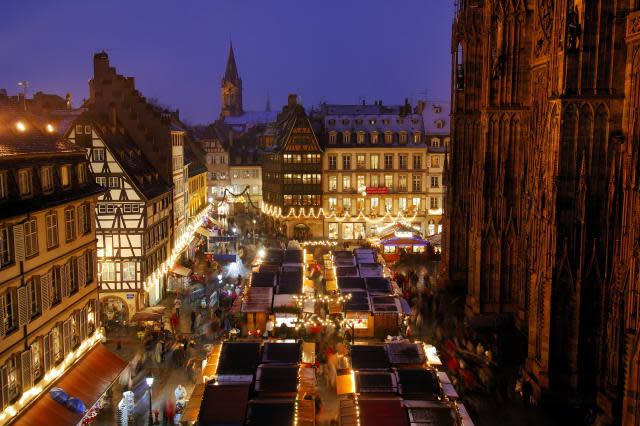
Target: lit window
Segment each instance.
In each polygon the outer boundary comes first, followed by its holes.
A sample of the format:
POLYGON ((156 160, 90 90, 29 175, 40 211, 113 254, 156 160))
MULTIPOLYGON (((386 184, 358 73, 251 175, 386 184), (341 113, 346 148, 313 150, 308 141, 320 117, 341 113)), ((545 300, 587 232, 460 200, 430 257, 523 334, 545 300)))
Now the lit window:
POLYGON ((337 176, 330 176, 329 179, 329 191, 334 192, 332 191, 337 191, 337 176))
POLYGON ((120 182, 118 177, 108 177, 108 187, 111 188, 119 188, 120 186, 120 182))
POLYGON ((328 238, 331 239, 338 239, 338 223, 329 223, 328 226, 328 238))
POLYGON ((83 126, 81 125, 76 125, 76 134, 82 134, 83 132, 83 126))
POLYGON ((431 146, 434 147, 440 147, 440 139, 438 138, 433 138, 431 141, 431 146))
POLYGON ((123 262, 122 265, 122 280, 125 281, 135 281, 136 277, 136 263, 134 262, 123 262))
POLYGON ((372 213, 373 212, 377 211, 377 210, 379 206, 379 201, 378 197, 372 197, 370 200, 372 213))
POLYGON ((332 197, 330 198, 329 199, 329 208, 333 210, 336 207, 337 203, 337 198, 332 197))
POLYGON ((29 195, 32 193, 31 170, 20 170, 19 173, 19 187, 21 195, 29 195))
POLYGON ((365 140, 365 136, 364 132, 358 132, 357 137, 357 144, 364 144, 365 140))
POLYGON ((51 167, 44 167, 40 170, 42 170, 42 188, 44 192, 52 191, 53 187, 53 171, 51 167))
POLYGON ((351 133, 347 131, 343 132, 343 143, 346 144, 350 144, 351 142, 351 133))
POLYGON ((332 144, 336 144, 337 138, 337 133, 335 132, 330 132, 329 135, 329 143, 332 144))
POLYGON ((47 247, 49 249, 56 247, 58 244, 57 216, 57 215, 56 211, 51 213, 45 216, 46 225, 47 247))
POLYGON ((93 160, 97 162, 100 161, 104 161, 105 159, 105 152, 104 148, 94 148, 93 151, 93 160))
POLYGON ((421 133, 419 132, 415 132, 414 135, 414 143, 417 144, 421 143, 421 133))
POLYGON ((69 166, 62 166, 61 169, 61 178, 62 186, 65 187, 69 187, 70 185, 70 181, 69 166))
POLYGON ((407 210, 407 199, 405 198, 400 198, 399 201, 399 208, 402 212, 403 211, 407 210))
POLYGON ((370 136, 371 136, 371 144, 377 144, 378 142, 378 136, 379 136, 378 132, 372 132, 370 136))
POLYGON ((0 199, 6 199, 8 196, 8 188, 7 177, 7 173, 3 171, 4 172, 0 172, 0 199))
POLYGON ((103 262, 101 265, 101 280, 104 281, 114 281, 115 279, 115 264, 111 262, 103 262))
POLYGON ((375 154, 370 156, 371 169, 375 170, 379 168, 379 155, 375 154))
POLYGON ((385 132, 385 144, 389 145, 393 143, 392 142, 393 136, 391 132, 385 132))
POLYGON ((86 134, 90 135, 91 133, 91 127, 90 125, 85 125, 84 128, 85 135, 86 134))
POLYGON ((351 202, 351 198, 347 197, 343 199, 343 208, 345 212, 350 212, 351 210, 352 203, 351 202))
POLYGON ((343 176, 343 191, 347 191, 351 189, 351 176, 343 176))
POLYGON ((343 223, 342 226, 342 239, 345 240, 352 240, 353 238, 353 223, 343 223))

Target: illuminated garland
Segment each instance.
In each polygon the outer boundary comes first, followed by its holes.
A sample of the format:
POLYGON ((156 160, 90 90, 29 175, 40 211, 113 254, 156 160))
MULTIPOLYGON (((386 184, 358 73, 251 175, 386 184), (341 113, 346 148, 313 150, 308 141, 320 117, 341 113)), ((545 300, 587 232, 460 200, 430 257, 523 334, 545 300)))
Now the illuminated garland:
POLYGON ((348 293, 344 295, 335 294, 331 295, 312 296, 314 295, 294 295, 293 299, 297 302, 298 306, 302 306, 307 301, 319 302, 330 303, 332 302, 337 303, 343 303, 352 299, 351 293, 348 293))
POLYGON ((317 213, 316 213, 314 208, 310 208, 307 214, 304 207, 299 208, 297 215, 295 212, 295 208, 291 206, 288 213, 286 216, 282 214, 282 208, 269 205, 263 202, 261 210, 263 214, 270 216, 276 219, 287 219, 291 217, 295 219, 308 218, 319 219, 322 215, 327 219, 335 220, 339 222, 343 222, 348 219, 355 220, 363 220, 371 224, 380 224, 390 220, 396 222, 410 222, 417 217, 417 212, 413 212, 413 216, 409 217, 405 216, 401 213, 393 217, 389 212, 386 212, 384 216, 376 219, 370 219, 361 212, 357 216, 352 216, 348 211, 342 216, 338 216, 334 213, 326 214, 323 208, 320 208, 317 213))
POLYGON ((300 243, 302 247, 313 246, 325 246, 332 247, 338 245, 337 241, 333 241, 324 240, 320 241, 305 241, 300 243))
POLYGON ((207 215, 213 204, 209 204, 196 216, 193 219, 182 234, 177 240, 174 248, 169 256, 162 264, 158 266, 156 270, 147 277, 143 284, 144 290, 148 293, 151 286, 154 285, 159 285, 160 278, 167 274, 170 268, 181 254, 186 248, 195 234, 201 223, 203 218, 207 215))
MULTIPOLYGON (((226 195, 227 193, 234 197, 234 199, 244 195, 249 191, 250 187, 248 184, 243 191, 238 194, 235 194, 226 188, 225 189, 222 197, 226 199, 226 195)), ((250 197, 249 193, 246 198, 247 200, 248 198, 249 202, 253 208, 257 210, 258 208, 253 202, 250 197)))
POLYGON ((37 386, 35 386, 24 392, 19 400, 15 403, 7 407, 0 414, 0 422, 6 423, 27 405, 37 398, 53 381, 59 378, 66 372, 67 368, 72 366, 77 360, 104 338, 102 333, 98 328, 93 335, 85 339, 75 351, 69 352, 63 361, 57 366, 51 369, 42 379, 37 386))

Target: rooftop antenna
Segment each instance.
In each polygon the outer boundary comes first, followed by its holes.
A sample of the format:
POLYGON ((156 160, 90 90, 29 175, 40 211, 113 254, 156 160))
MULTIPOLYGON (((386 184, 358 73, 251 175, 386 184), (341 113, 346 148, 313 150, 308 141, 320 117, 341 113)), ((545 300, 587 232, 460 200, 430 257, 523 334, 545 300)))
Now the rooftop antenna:
POLYGON ((18 86, 22 86, 23 98, 24 109, 25 111, 27 110, 26 103, 26 94, 27 90, 30 86, 30 83, 27 81, 21 81, 17 83, 18 86))

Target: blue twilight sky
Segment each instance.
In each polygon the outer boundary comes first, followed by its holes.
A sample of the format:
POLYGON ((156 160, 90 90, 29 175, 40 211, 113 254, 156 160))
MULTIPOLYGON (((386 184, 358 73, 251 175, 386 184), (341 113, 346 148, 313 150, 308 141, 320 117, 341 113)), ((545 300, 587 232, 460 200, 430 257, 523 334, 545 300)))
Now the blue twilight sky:
POLYGON ((37 91, 61 94, 72 93, 74 107, 88 96, 88 80, 92 75, 92 54, 104 48, 119 73, 136 78, 136 87, 148 98, 158 98, 161 103, 180 109, 182 117, 191 123, 207 123, 217 118, 220 108, 220 80, 224 72, 230 38, 233 43, 240 76, 243 80, 245 110, 263 110, 268 91, 273 109, 279 109, 289 93, 298 93, 305 106, 316 105, 323 100, 332 103, 356 103, 363 95, 368 103, 380 99, 386 104, 402 103, 406 97, 414 98, 426 90, 430 99, 448 100, 450 96, 450 47, 453 0, 188 0, 0 0, 0 88, 7 88, 9 94, 17 94, 17 81, 26 80, 31 83, 30 96, 37 91))

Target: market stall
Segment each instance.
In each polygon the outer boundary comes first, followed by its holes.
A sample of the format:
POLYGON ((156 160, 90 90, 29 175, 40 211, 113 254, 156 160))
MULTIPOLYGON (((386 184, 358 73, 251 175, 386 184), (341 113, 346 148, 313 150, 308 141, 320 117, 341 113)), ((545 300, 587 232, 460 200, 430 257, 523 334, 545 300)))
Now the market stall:
POLYGON ((273 287, 266 287, 253 286, 249 287, 242 303, 242 311, 247 317, 247 325, 249 330, 258 330, 262 331, 266 330, 267 315, 272 312, 273 294, 273 287))

